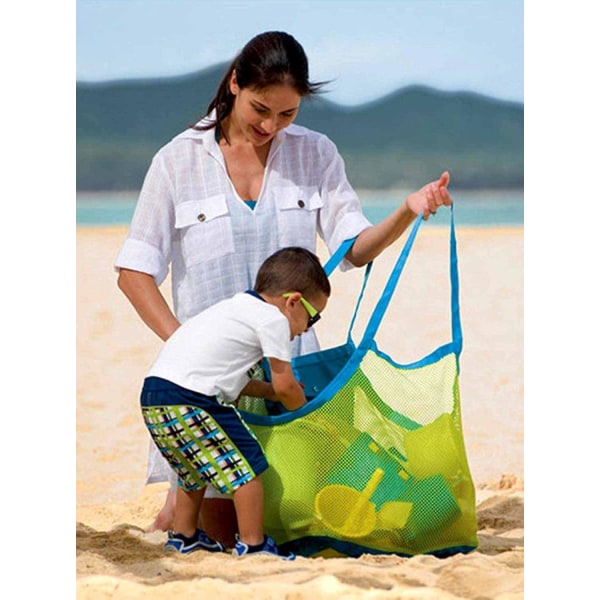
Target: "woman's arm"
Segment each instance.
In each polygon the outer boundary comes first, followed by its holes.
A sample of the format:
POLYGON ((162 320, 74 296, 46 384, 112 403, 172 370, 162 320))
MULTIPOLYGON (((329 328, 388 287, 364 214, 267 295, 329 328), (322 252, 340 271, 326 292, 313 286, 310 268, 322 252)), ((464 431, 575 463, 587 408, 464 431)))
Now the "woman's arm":
POLYGON ((120 267, 118 279, 118 286, 129 300, 145 324, 165 342, 180 325, 161 292, 152 276, 148 274, 120 267))
POLYGON ((439 180, 429 183, 416 192, 408 196, 405 202, 390 215, 380 223, 362 231, 345 257, 354 265, 360 267, 370 262, 392 243, 398 239, 418 214, 423 213, 423 219, 427 220, 431 214, 435 214, 438 208, 443 205, 447 206, 451 205, 451 199, 447 189, 450 178, 449 174, 446 170, 441 176, 439 180))

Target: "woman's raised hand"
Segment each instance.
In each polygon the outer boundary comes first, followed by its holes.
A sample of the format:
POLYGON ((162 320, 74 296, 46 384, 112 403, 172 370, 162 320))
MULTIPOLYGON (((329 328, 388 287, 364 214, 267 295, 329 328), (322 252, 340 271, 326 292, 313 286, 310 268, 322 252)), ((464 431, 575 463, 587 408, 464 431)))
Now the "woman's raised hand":
POLYGON ((438 180, 429 183, 425 185, 416 192, 408 196, 406 203, 409 209, 416 215, 423 213, 423 219, 427 220, 431 214, 435 214, 438 208, 443 205, 450 206, 452 201, 447 189, 450 179, 450 175, 448 171, 444 171, 438 180))

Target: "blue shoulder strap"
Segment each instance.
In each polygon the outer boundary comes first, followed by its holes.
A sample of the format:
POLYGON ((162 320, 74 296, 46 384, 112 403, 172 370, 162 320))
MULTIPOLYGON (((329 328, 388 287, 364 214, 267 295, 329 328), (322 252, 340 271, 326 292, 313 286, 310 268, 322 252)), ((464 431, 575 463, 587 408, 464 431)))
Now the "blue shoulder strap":
MULTIPOLYGON (((389 277, 385 287, 366 327, 360 347, 369 347, 374 338, 393 295, 422 221, 422 215, 419 215, 389 277)), ((458 266, 454 213, 454 203, 450 208, 450 267, 451 301, 452 341, 453 351, 459 356, 462 350, 462 330, 460 316, 458 266)), ((356 237, 344 241, 326 263, 324 269, 329 276, 341 262, 356 239, 356 237)), ((348 331, 348 341, 351 341, 351 333, 372 267, 372 262, 367 265, 362 286, 348 331)))
POLYGON ((461 354, 463 342, 460 314, 458 264, 454 218, 454 204, 451 204, 451 211, 450 236, 450 270, 451 292, 451 304, 452 334, 453 342, 457 356, 461 354))
POLYGON ((342 242, 338 248, 334 253, 329 259, 323 267, 328 277, 329 277, 334 270, 341 262, 348 251, 354 243, 357 238, 357 236, 346 240, 342 242))
MULTIPOLYGON (((350 248, 354 243, 357 237, 356 237, 345 240, 332 255, 324 266, 325 271, 328 277, 341 262, 350 248)), ((347 342, 352 341, 352 331, 364 293, 366 286, 372 267, 373 262, 369 262, 366 267, 362 285, 355 307, 353 315, 348 329, 347 338, 347 342)))
MULTIPOLYGON (((402 251, 394 266, 384 289, 367 325, 359 347, 368 348, 373 340, 388 307, 414 242, 418 230, 422 222, 422 215, 419 215, 404 246, 402 251)), ((452 343, 454 352, 459 355, 462 349, 462 333, 460 317, 459 300, 458 269, 453 205, 451 205, 450 238, 450 267, 451 299, 452 343)))

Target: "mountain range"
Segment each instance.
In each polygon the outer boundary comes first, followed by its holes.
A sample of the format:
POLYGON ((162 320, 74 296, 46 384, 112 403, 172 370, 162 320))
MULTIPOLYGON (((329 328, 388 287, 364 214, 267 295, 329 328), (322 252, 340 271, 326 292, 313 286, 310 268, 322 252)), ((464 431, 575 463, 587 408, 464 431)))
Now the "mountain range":
MULTIPOLYGON (((468 92, 445 92, 423 86, 409 86, 372 102, 357 106, 343 106, 328 101, 325 94, 303 100, 296 123, 324 133, 335 142, 345 161, 349 181, 358 189, 414 188, 438 177, 444 169, 450 170, 452 188, 522 188, 524 181, 524 107, 522 103, 508 102, 468 92)), ((177 77, 92 83, 76 82, 77 190, 139 190, 154 152, 176 135, 203 116, 228 65, 221 64, 199 72, 177 77)))

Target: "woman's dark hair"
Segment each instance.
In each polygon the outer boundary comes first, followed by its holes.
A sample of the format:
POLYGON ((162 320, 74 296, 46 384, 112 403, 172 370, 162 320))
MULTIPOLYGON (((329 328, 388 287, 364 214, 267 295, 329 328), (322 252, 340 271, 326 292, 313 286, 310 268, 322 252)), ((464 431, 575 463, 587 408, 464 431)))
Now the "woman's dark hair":
POLYGON ((200 130, 206 130, 217 127, 220 131, 222 122, 231 112, 235 98, 230 89, 230 80, 234 70, 239 88, 250 88, 261 90, 273 85, 289 84, 302 97, 310 96, 320 92, 322 87, 328 82, 310 82, 307 56, 302 47, 293 36, 285 32, 269 31, 258 35, 251 39, 231 63, 220 83, 216 95, 209 105, 206 114, 210 114, 212 110, 216 109, 216 118, 207 124, 197 125, 193 128, 200 130))

